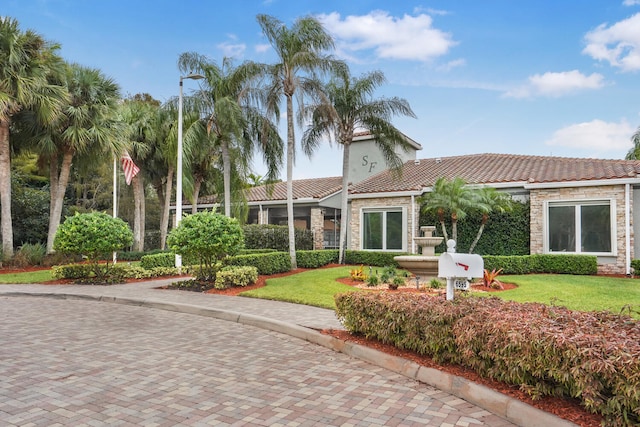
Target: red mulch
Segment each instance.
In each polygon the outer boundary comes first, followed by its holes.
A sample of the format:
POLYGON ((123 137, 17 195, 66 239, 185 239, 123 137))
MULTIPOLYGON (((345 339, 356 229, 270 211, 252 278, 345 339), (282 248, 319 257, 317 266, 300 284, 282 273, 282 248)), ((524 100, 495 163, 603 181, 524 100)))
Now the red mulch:
MULTIPOLYGON (((599 415, 591 414, 581 407, 577 400, 549 397, 534 401, 517 387, 508 385, 491 379, 481 377, 471 370, 460 366, 438 364, 428 357, 419 355, 413 352, 400 350, 390 345, 385 344, 340 330, 329 329, 320 331, 344 341, 349 341, 364 345, 389 354, 399 356, 412 361, 421 365, 437 369, 462 377, 486 386, 567 420, 584 427, 600 427, 602 419, 599 415)), ((256 283, 250 286, 222 290, 210 289, 207 293, 233 296, 245 291, 266 286, 266 279, 281 277, 299 273, 309 269, 301 268, 284 273, 276 274, 266 276, 260 275, 256 283)), ((0 274, 27 271, 32 271, 48 268, 30 267, 24 268, 0 268, 0 274)), ((478 285, 472 285, 473 289, 491 292, 499 292, 499 290, 478 285)), ((342 283, 353 286, 361 283, 348 278, 338 279, 342 283)), ((53 280, 44 284, 67 284, 72 282, 68 280, 53 280)), ((515 285, 503 282, 504 290, 513 289, 515 285)), ((416 292, 416 289, 404 288, 393 292, 401 291, 408 292, 416 292)), ((131 279, 126 283, 145 281, 149 279, 131 279)), ((335 264, 331 264, 322 268, 330 268, 340 266, 335 264)), ((178 278, 187 276, 174 276, 178 278)))

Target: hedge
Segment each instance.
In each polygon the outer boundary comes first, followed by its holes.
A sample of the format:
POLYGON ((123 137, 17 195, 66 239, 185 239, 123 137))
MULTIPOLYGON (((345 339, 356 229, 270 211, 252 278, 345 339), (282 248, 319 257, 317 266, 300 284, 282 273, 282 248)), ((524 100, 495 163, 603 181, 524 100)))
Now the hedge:
POLYGON ((535 303, 516 303, 495 298, 463 297, 451 301, 435 296, 400 293, 382 293, 356 292, 336 295, 337 316, 349 331, 404 349, 430 356, 439 362, 455 363, 474 369, 478 374, 518 386, 534 398, 552 395, 577 398, 587 410, 603 415, 606 426, 627 426, 640 424, 640 323, 630 317, 603 312, 582 312, 535 303))
MULTIPOLYGON (((269 248, 278 251, 285 252, 289 252, 289 241, 288 226, 264 224, 251 224, 243 226, 245 245, 246 249, 262 249, 269 248)), ((295 229, 295 240, 296 250, 309 250, 313 249, 313 234, 311 230, 295 229)))
POLYGON ((339 250, 313 250, 311 251, 296 251, 296 256, 297 266, 300 268, 317 268, 329 264, 338 262, 339 250))
POLYGON ((289 254, 284 252, 270 252, 272 253, 249 255, 239 255, 232 257, 225 258, 222 262, 226 265, 233 266, 256 266, 259 275, 267 275, 291 271, 291 260, 289 254))
POLYGON ((372 251, 363 251, 347 250, 345 253, 345 263, 355 265, 364 265, 385 267, 386 266, 399 267, 398 263, 394 259, 395 256, 408 255, 407 253, 372 251))
POLYGON ((534 255, 514 256, 483 256, 484 264, 484 268, 490 271, 494 269, 503 269, 502 274, 521 274, 544 273, 586 275, 597 274, 597 257, 592 255, 562 254, 532 254, 534 255))

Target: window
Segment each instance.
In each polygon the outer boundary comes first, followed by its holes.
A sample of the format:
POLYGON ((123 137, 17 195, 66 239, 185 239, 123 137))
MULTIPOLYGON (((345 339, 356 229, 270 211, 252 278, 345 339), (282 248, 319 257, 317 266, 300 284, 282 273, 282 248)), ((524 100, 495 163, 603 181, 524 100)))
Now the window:
POLYGON ((547 212, 548 223, 547 228, 547 240, 549 252, 597 253, 610 254, 614 252, 612 244, 615 240, 614 232, 615 227, 611 220, 615 217, 614 201, 602 200, 598 201, 562 202, 549 202, 547 212))
POLYGON ((403 216, 404 217, 402 209, 382 210, 369 209, 363 211, 362 226, 362 248, 370 250, 394 250, 401 251, 404 247, 404 240, 405 232, 403 216))

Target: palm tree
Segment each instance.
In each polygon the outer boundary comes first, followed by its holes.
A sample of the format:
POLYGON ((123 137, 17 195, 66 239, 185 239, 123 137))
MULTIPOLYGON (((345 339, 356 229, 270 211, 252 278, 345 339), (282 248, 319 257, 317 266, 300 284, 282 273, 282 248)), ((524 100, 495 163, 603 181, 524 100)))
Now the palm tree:
POLYGON ((325 86, 326 101, 310 107, 312 121, 311 125, 305 132, 302 145, 307 150, 311 150, 320 144, 324 136, 329 136, 329 141, 336 140, 343 148, 341 213, 343 220, 340 228, 339 263, 343 263, 346 245, 349 171, 349 158, 350 148, 355 132, 363 128, 369 130, 375 138, 376 145, 383 155, 387 164, 398 170, 402 163, 396 152, 396 146, 407 147, 407 138, 390 123, 393 115, 416 117, 407 101, 400 98, 372 98, 375 89, 386 81, 382 72, 374 71, 357 78, 351 77, 347 67, 325 86))
POLYGON ((320 84, 315 77, 315 73, 334 71, 345 65, 324 52, 334 48, 334 41, 318 20, 312 17, 298 18, 290 28, 276 18, 261 14, 256 17, 263 33, 270 43, 280 61, 268 68, 269 83, 267 88, 269 95, 267 106, 267 113, 279 119, 279 103, 284 95, 286 103, 287 130, 287 209, 289 240, 289 249, 292 269, 297 268, 295 249, 295 236, 293 208, 293 166, 295 154, 295 144, 293 106, 293 97, 297 94, 299 107, 303 107, 303 95, 313 95, 320 92, 320 84))
POLYGON ((638 127, 638 128, 634 134, 632 135, 631 140, 633 144, 633 146, 628 152, 625 158, 625 159, 629 160, 633 160, 640 159, 640 127, 638 127))
POLYGON ((513 208, 513 201, 510 195, 506 193, 498 191, 494 188, 488 187, 484 187, 477 190, 477 198, 474 207, 480 211, 482 215, 481 225, 475 238, 469 248, 469 253, 472 253, 482 234, 485 226, 489 219, 489 215, 494 212, 504 213, 505 212, 510 212, 513 208))
POLYGON ((159 109, 160 103, 146 94, 124 100, 120 107, 120 119, 126 127, 125 131, 128 139, 128 151, 134 162, 140 169, 139 173, 135 175, 132 181, 134 208, 133 230, 134 236, 133 251, 144 251, 145 221, 145 177, 147 173, 146 160, 151 153, 153 144, 156 139, 156 135, 158 131, 159 109))
POLYGON ((457 221, 465 218, 469 209, 478 205, 477 196, 477 192, 470 188, 462 178, 457 177, 450 181, 444 177, 441 177, 436 180, 431 192, 427 193, 420 198, 420 203, 423 204, 422 212, 434 212, 438 215, 438 219, 440 223, 445 241, 449 240, 445 224, 445 215, 449 214, 452 222, 452 239, 457 242, 457 221))
POLYGON ((0 217, 2 240, 2 255, 8 258, 13 256, 13 233, 11 217, 11 158, 10 127, 20 112, 30 108, 41 123, 49 123, 57 117, 62 103, 66 97, 66 92, 63 87, 51 83, 52 77, 61 72, 63 62, 55 53, 60 46, 48 42, 35 32, 30 31, 22 32, 16 19, 0 16, 0 204, 1 208, 0 217))
POLYGON ((37 148, 41 157, 47 159, 50 172, 50 187, 51 201, 47 247, 47 252, 53 252, 53 241, 60 222, 65 194, 74 157, 90 156, 94 158, 106 155, 110 158, 114 155, 120 155, 124 147, 122 135, 122 128, 117 116, 117 103, 119 99, 119 88, 113 80, 104 76, 99 70, 81 66, 76 64, 69 64, 66 68, 64 83, 70 95, 70 101, 63 106, 62 116, 51 126, 43 127, 37 148))

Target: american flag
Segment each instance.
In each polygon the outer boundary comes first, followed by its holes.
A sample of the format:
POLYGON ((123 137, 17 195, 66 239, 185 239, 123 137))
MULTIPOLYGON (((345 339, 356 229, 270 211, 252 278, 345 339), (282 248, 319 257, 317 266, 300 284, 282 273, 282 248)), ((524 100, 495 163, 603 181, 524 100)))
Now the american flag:
POLYGON ((129 154, 125 151, 121 158, 122 165, 125 177, 126 185, 130 185, 133 178, 137 175, 140 170, 135 164, 129 154))

